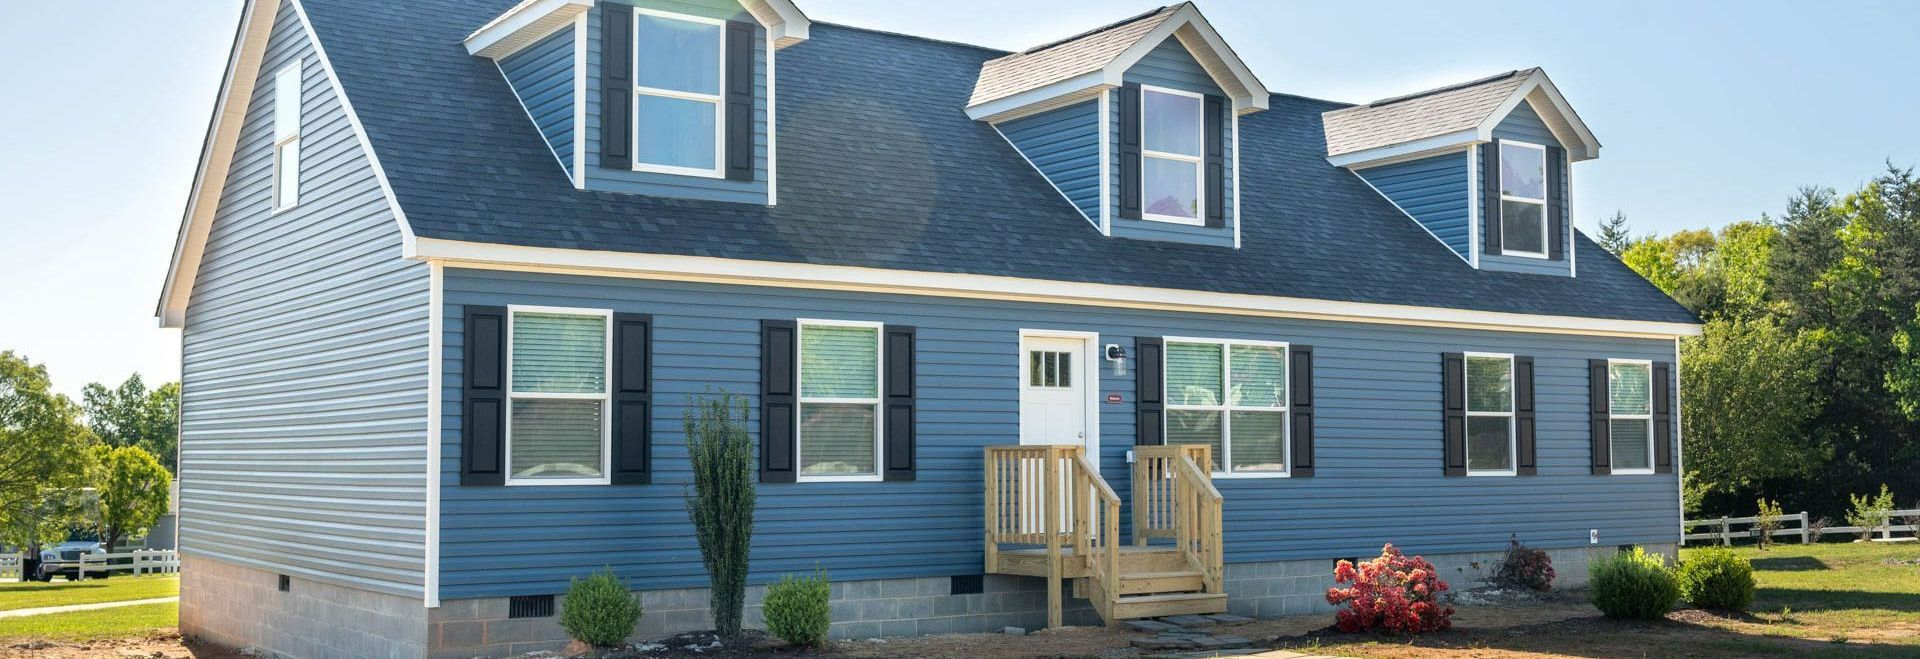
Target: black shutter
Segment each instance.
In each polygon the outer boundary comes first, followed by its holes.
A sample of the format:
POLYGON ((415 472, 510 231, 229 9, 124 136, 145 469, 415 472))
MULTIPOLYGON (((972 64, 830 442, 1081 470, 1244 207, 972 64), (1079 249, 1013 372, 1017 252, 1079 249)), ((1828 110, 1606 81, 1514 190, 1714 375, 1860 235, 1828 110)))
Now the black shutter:
POLYGON ((884 481, 910 481, 916 479, 916 383, 916 331, 914 327, 887 325, 884 333, 885 347, 884 358, 886 366, 884 403, 885 407, 885 466, 884 481))
POLYGON ((1673 429, 1673 403, 1671 373, 1671 365, 1666 362, 1655 362, 1652 368, 1653 388, 1652 392, 1655 460, 1655 472, 1660 473, 1670 473, 1674 472, 1673 429))
POLYGON ((613 484, 644 484, 650 482, 651 372, 651 316, 643 314, 617 313, 613 317, 614 337, 612 399, 612 472, 610 479, 613 484))
POLYGON ((1466 475, 1466 419, 1465 366, 1463 353, 1442 353, 1443 431, 1443 474, 1450 477, 1466 475))
POLYGON ((1291 456, 1292 463, 1291 475, 1295 477, 1312 477, 1315 472, 1314 394, 1313 387, 1313 347, 1304 345, 1292 345, 1289 350, 1290 371, 1289 380, 1292 439, 1291 456))
POLYGON ((796 457, 797 385, 797 328, 794 320, 762 320, 761 392, 761 482, 791 483, 796 481, 797 472, 796 457))
POLYGON ((1488 254, 1500 254, 1502 242, 1501 235, 1502 219, 1498 140, 1480 145, 1480 160, 1481 198, 1484 239, 1484 251, 1488 254))
POLYGON ((754 105, 754 44, 755 26, 749 22, 729 21, 726 27, 726 78, 725 107, 726 179, 753 181, 755 168, 754 157, 753 117, 754 105))
POLYGON ((1120 165, 1119 190, 1120 197, 1119 217, 1137 219, 1142 217, 1142 194, 1141 91, 1138 83, 1126 83, 1118 90, 1120 110, 1119 124, 1118 157, 1120 165))
POLYGON ((1208 227, 1224 227, 1225 179, 1224 165, 1226 133, 1223 124, 1225 111, 1224 98, 1216 95, 1205 95, 1204 100, 1204 162, 1205 202, 1206 208, 1204 224, 1208 227))
POLYGON ((1535 475, 1537 471, 1535 385, 1535 371, 1533 358, 1529 356, 1515 356, 1514 361, 1514 372, 1516 447, 1516 475, 1535 475))
POLYGON ((1565 149, 1557 146, 1547 146, 1546 151, 1546 177, 1545 192, 1547 203, 1549 255, 1551 260, 1563 260, 1568 242, 1566 231, 1566 206, 1564 198, 1567 188, 1564 179, 1564 168, 1565 149))
POLYGON ((632 170, 631 131, 633 120, 632 104, 634 94, 632 73, 633 39, 633 6, 615 3, 600 3, 602 15, 601 102, 600 131, 601 166, 609 169, 632 170))
POLYGON ((1594 359, 1589 361, 1590 427, 1590 457, 1591 473, 1598 475, 1610 474, 1610 409, 1608 361, 1603 359, 1594 359))
POLYGON ((1136 445, 1164 445, 1164 382, 1163 341, 1157 337, 1141 337, 1136 339, 1136 445))
POLYGON ((504 457, 506 398, 506 356, 507 310, 502 307, 466 306, 463 327, 463 384, 461 485, 504 485, 505 472, 504 457))

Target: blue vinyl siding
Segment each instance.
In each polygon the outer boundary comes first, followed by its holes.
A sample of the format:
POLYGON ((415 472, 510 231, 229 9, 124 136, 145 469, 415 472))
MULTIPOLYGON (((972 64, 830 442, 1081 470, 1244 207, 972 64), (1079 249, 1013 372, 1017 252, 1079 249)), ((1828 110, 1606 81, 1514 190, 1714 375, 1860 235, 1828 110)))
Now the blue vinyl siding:
MULTIPOLYGON (((759 390, 759 323, 764 318, 847 319, 912 325, 918 328, 918 478, 912 482, 761 484, 751 580, 761 584, 782 574, 824 568, 840 579, 977 574, 982 567, 981 447, 1018 442, 1017 339, 1022 328, 1091 331, 1133 353, 1135 336, 1188 336, 1292 341, 1317 348, 1318 476, 1298 479, 1223 479, 1229 562, 1328 558, 1370 554, 1387 540, 1415 553, 1499 550, 1511 534, 1536 547, 1584 547, 1591 528, 1608 544, 1675 542, 1679 510, 1675 475, 1592 476, 1588 467, 1587 359, 1614 357, 1674 361, 1672 341, 1361 324, 946 298, 449 269, 445 281, 442 596, 455 598, 560 592, 568 579, 610 564, 637 589, 697 587, 707 583, 681 500, 688 476, 681 418, 687 396, 715 386, 754 398, 759 390), (654 484, 641 486, 535 487, 463 487, 458 485, 463 304, 572 306, 654 314, 654 484), (1440 353, 1462 351, 1513 352, 1537 358, 1539 477, 1449 478, 1441 477, 1440 353)), ((1101 359, 1101 472, 1126 495, 1135 410, 1134 363, 1120 377, 1101 359)))
MULTIPOLYGON (((764 29, 755 27, 755 110, 754 115, 755 177, 750 181, 609 169, 600 166, 601 89, 598 83, 601 63, 601 22, 604 15, 603 7, 597 5, 589 12, 586 119, 585 124, 587 189, 653 196, 761 204, 768 203, 768 168, 770 157, 768 126, 768 63, 764 29)), ((645 8, 693 16, 759 24, 739 4, 730 0, 606 0, 645 8)))
POLYGON ((516 53, 499 61, 499 66, 518 96, 522 104, 568 174, 572 175, 574 142, 574 67, 575 41, 574 28, 567 27, 516 53))
POLYGON ((1024 156, 1091 221, 1099 225, 1100 207, 1100 162, 1099 105, 1098 101, 1090 101, 1002 123, 996 126, 1024 156))
MULTIPOLYGON (((1552 146, 1562 146, 1529 103, 1523 101, 1495 127, 1493 134, 1496 139, 1513 140, 1552 146)), ((1487 270, 1566 276, 1573 272, 1571 256, 1558 261, 1526 257, 1482 253, 1481 267, 1487 270)), ((1569 214, 1561 235, 1555 238, 1567 246, 1566 254, 1572 255, 1571 233, 1573 225, 1570 202, 1563 202, 1569 214)), ((1556 192, 1566 199, 1570 189, 1569 181, 1571 166, 1564 166, 1562 179, 1557 182, 1556 192)))
MULTIPOLYGON (((1112 236, 1147 239, 1229 247, 1234 245, 1234 181, 1237 155, 1231 147, 1234 143, 1232 109, 1228 102, 1223 119, 1223 134, 1229 146, 1226 151, 1225 210, 1226 226, 1218 228, 1184 225, 1140 219, 1112 218, 1112 236)), ((1123 81, 1198 93, 1225 96, 1224 92, 1176 38, 1169 37, 1123 74, 1123 81)), ((1111 140, 1118 145, 1119 104, 1115 98, 1109 104, 1111 140)), ((1119 209, 1119 185, 1113 185, 1112 208, 1119 209)), ((1119 162, 1111 164, 1114 180, 1119 181, 1119 162)))
POLYGON ((240 133, 187 308, 183 336, 178 540, 182 553, 291 576, 409 597, 423 596, 424 567, 429 275, 427 264, 402 258, 402 235, 367 157, 290 1, 280 6, 254 86, 240 133), (278 212, 271 211, 275 106, 274 76, 295 60, 303 64, 300 203, 278 212))
POLYGON ((1471 184, 1467 154, 1460 152, 1365 169, 1357 173, 1464 259, 1470 258, 1471 214, 1469 194, 1471 184))

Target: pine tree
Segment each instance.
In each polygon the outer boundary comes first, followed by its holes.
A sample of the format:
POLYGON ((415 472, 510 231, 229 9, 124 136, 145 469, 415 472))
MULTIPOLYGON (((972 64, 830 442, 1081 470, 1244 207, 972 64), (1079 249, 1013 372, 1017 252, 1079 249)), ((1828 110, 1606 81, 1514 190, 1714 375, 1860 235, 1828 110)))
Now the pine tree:
POLYGON ((1599 242, 1601 246, 1617 256, 1622 254, 1632 242, 1630 231, 1626 225, 1626 219, 1623 212, 1617 211, 1612 217, 1602 222, 1599 242))

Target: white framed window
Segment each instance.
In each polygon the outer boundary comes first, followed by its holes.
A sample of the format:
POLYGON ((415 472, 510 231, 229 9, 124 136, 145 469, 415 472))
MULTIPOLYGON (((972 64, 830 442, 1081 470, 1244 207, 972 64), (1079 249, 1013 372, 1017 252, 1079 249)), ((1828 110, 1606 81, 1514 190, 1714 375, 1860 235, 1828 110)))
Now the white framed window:
POLYGON ((1290 427, 1288 420, 1288 343, 1279 342, 1177 338, 1164 339, 1165 439, 1168 444, 1206 444, 1212 447, 1217 477, 1283 477, 1289 475, 1290 427))
POLYGON ((1204 96, 1196 93, 1142 85, 1140 94, 1142 162, 1141 167, 1142 218, 1187 225, 1204 225, 1204 168, 1205 146, 1204 96))
POLYGON ((796 429, 796 457, 800 482, 881 481, 882 428, 880 422, 881 382, 884 367, 881 343, 882 324, 874 322, 800 319, 798 323, 799 422, 796 429))
POLYGON ((1540 258, 1548 258, 1549 229, 1546 208, 1546 196, 1551 182, 1546 180, 1546 149, 1544 145, 1502 140, 1499 144, 1501 247, 1502 254, 1540 258))
POLYGON ((635 170, 719 178, 723 176, 725 60, 725 21, 641 8, 634 9, 634 50, 633 149, 635 170))
POLYGON ((1609 449, 1613 474, 1654 474, 1652 396, 1652 362, 1645 360, 1609 360, 1608 367, 1609 423, 1609 449))
POLYGON ((507 485, 594 485, 610 483, 610 416, 608 408, 611 354, 611 310, 526 306, 511 306, 508 314, 508 412, 506 422, 507 485))
POLYGON ((298 204, 300 179, 303 83, 303 62, 297 60, 277 72, 274 79, 274 138, 272 172, 272 207, 275 212, 293 207, 298 204))
POLYGON ((1466 431, 1467 474, 1471 476, 1488 475, 1515 475, 1516 435, 1515 418, 1514 360, 1512 354, 1465 353, 1466 431))

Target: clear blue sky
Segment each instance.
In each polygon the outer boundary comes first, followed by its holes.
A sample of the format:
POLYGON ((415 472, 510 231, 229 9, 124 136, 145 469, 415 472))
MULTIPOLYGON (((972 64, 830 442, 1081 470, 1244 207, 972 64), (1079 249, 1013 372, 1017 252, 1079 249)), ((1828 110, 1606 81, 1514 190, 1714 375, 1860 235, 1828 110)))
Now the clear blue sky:
MULTIPOLYGON (((1543 66, 1605 145, 1601 158, 1574 167, 1575 222, 1591 233, 1598 220, 1621 209, 1640 232, 1715 225, 1778 210, 1794 188, 1811 184, 1850 189, 1877 173, 1886 159, 1905 166, 1920 163, 1920 72, 1920 2, 1508 2, 1200 0, 1202 10, 1273 91, 1337 100, 1364 101, 1529 66, 1543 66)), ((154 382, 178 377, 178 332, 156 329, 151 317, 238 12, 238 0, 108 1, 0 4, 0 210, 0 349, 13 349, 51 367, 57 389, 74 395, 88 381, 117 382, 137 370, 154 382)), ((1014 50, 1150 9, 1148 1, 972 0, 959 3, 907 3, 896 0, 798 0, 812 18, 1014 50)))

